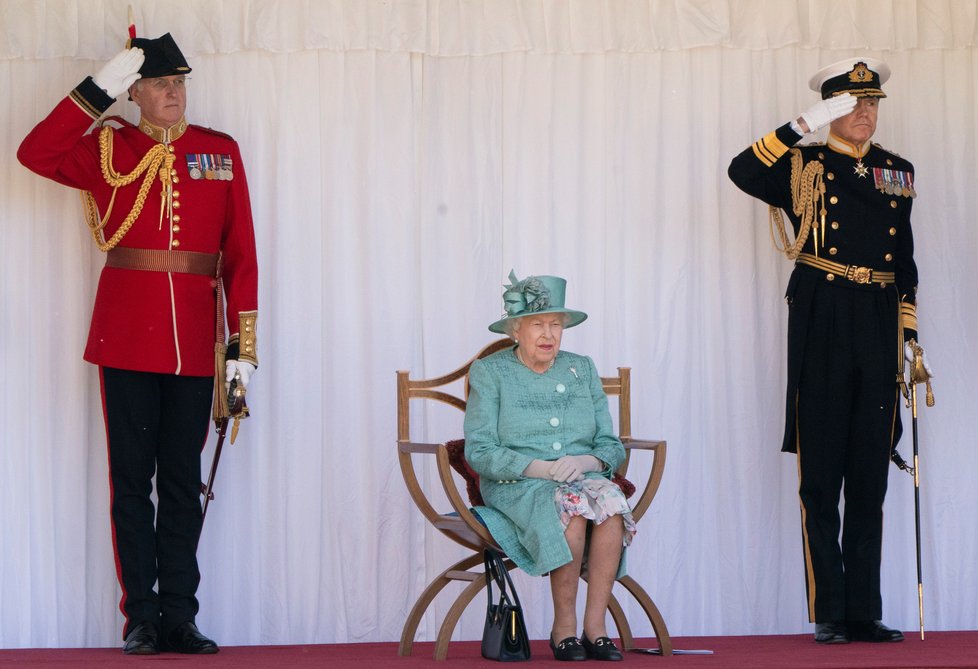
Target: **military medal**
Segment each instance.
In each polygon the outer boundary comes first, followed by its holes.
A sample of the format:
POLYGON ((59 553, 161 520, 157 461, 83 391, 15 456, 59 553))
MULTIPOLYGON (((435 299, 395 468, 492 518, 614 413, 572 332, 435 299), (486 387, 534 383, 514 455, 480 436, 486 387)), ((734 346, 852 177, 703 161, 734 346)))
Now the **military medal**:
POLYGON ((186 154, 186 158, 189 174, 192 179, 197 180, 201 179, 203 175, 200 166, 200 158, 198 154, 186 154))
POLYGON ((872 168, 874 180, 874 187, 884 194, 915 198, 916 192, 913 185, 913 175, 908 172, 879 168, 872 168))
POLYGON ((868 168, 865 165, 862 160, 862 156, 857 153, 856 157, 858 161, 854 167, 854 173, 860 178, 866 178, 869 172, 868 168))

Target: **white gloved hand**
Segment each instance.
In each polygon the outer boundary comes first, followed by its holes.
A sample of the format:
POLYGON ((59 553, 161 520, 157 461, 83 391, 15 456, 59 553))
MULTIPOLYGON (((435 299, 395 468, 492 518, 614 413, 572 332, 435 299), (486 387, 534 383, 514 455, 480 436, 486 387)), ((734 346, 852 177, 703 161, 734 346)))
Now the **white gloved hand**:
POLYGON ((589 455, 582 455, 578 456, 568 455, 560 458, 552 463, 549 470, 550 478, 555 481, 564 483, 583 479, 585 474, 592 471, 596 471, 601 468, 601 463, 596 457, 589 455))
POLYGON ((251 377, 256 370, 255 366, 249 362, 237 360, 226 360, 226 381, 229 385, 236 375, 240 375, 239 382, 242 387, 246 388, 251 377))
POLYGON ((117 54, 111 59, 92 77, 95 84, 106 92, 111 98, 116 98, 131 87, 134 82, 140 78, 139 70, 145 59, 142 49, 136 47, 129 49, 125 49, 117 54))
POLYGON ((808 127, 808 133, 813 133, 835 120, 852 112, 858 102, 857 98, 848 93, 844 93, 818 102, 801 114, 801 118, 808 127))
MULTIPOLYGON (((905 342, 904 356, 906 361, 908 362, 912 369, 914 362, 914 351, 910 342, 905 342)), ((928 376, 932 378, 935 376, 931 368, 925 351, 921 348, 921 356, 922 364, 928 376)))

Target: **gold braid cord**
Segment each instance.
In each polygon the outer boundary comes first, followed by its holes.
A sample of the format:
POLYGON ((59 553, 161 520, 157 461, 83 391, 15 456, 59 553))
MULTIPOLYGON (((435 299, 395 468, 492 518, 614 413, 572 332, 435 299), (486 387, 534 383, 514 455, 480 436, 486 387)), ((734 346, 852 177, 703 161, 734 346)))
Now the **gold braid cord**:
POLYGON ((800 217, 800 226, 794 244, 790 244, 780 208, 770 206, 770 221, 772 242, 776 250, 791 260, 796 259, 807 240, 814 223, 817 230, 816 210, 821 199, 820 213, 823 218, 825 214, 824 202, 825 188, 823 180, 824 166, 820 161, 811 161, 802 168, 803 162, 801 153, 797 148, 790 151, 791 167, 791 188, 793 211, 795 215, 800 217))
POLYGON ((107 252, 116 246, 128 232, 141 213, 151 186, 158 173, 165 189, 168 184, 171 166, 174 159, 164 144, 157 144, 148 151, 133 171, 126 175, 121 175, 112 167, 113 139, 113 131, 111 127, 102 127, 99 136, 100 160, 102 174, 107 184, 113 188, 113 193, 105 216, 100 219, 97 205, 91 192, 87 191, 82 192, 82 199, 87 224, 100 251, 107 252), (112 237, 107 242, 102 231, 110 216, 118 188, 132 184, 145 173, 132 209, 112 237))

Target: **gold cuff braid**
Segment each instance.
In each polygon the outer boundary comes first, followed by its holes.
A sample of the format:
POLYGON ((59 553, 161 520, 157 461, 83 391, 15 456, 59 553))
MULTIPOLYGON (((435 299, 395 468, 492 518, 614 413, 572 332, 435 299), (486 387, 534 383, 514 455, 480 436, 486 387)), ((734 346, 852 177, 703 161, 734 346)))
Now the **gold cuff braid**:
POLYGON ((916 332, 918 330, 918 326, 916 312, 916 304, 909 302, 901 302, 900 311, 900 323, 903 328, 912 330, 916 332))
POLYGON ((257 323, 257 311, 239 312, 239 331, 238 329, 239 348, 238 359, 249 362, 256 366, 258 365, 256 324, 257 323))

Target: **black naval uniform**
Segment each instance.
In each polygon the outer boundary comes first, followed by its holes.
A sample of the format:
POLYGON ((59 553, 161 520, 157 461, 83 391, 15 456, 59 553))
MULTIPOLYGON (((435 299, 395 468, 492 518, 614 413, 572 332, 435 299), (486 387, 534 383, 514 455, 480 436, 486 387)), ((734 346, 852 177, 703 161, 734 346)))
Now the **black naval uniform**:
POLYGON ((797 236, 802 218, 793 212, 791 153, 799 152, 805 166, 814 160, 823 164, 824 201, 818 199, 814 226, 801 250, 785 294, 789 309, 786 420, 782 451, 798 453, 800 498, 810 621, 815 622, 880 620, 881 616, 880 571, 884 497, 891 453, 901 434, 898 378, 902 371, 903 339, 916 338, 915 301, 917 278, 910 218, 914 192, 912 164, 873 143, 858 162, 859 149, 830 137, 830 143, 793 147, 802 137, 787 124, 758 141, 733 159, 727 174, 740 189, 787 213, 797 236), (839 497, 844 488, 846 504, 840 548, 839 497), (848 146, 856 155, 843 154, 848 146))

